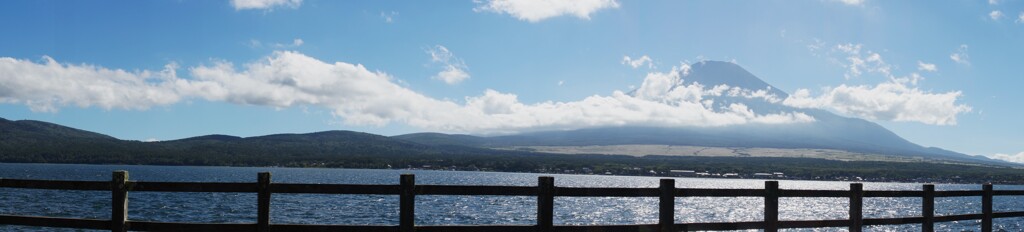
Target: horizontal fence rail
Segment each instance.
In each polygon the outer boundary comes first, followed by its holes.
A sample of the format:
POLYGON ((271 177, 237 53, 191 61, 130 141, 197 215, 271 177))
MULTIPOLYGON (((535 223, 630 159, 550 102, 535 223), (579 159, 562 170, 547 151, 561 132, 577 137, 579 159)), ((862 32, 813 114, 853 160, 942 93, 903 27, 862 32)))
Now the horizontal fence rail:
POLYGON ((110 220, 11 215, 0 215, 0 225, 12 225, 126 231, 176 230, 183 231, 391 231, 399 232, 462 231, 678 231, 705 230, 738 230, 757 229, 768 231, 791 228, 847 227, 851 231, 861 231, 863 226, 884 225, 921 224, 922 231, 934 231, 934 223, 967 220, 981 220, 981 231, 992 231, 993 218, 1024 217, 1024 212, 993 212, 992 196, 1024 196, 1023 190, 993 190, 991 183, 983 185, 983 190, 935 191, 934 185, 925 184, 922 191, 882 191, 864 190, 861 183, 852 183, 849 190, 794 190, 778 189, 778 181, 765 181, 765 189, 722 189, 676 188, 674 179, 661 179, 658 188, 599 188, 555 187, 553 177, 540 176, 536 186, 415 185, 415 175, 401 174, 399 185, 313 184, 272 183, 270 172, 259 173, 256 183, 147 182, 129 181, 127 171, 115 171, 111 181, 75 181, 0 179, 0 188, 96 191, 111 191, 112 216, 110 220), (273 193, 286 194, 326 194, 399 195, 399 225, 336 225, 270 224, 270 211, 271 197, 273 193), (257 194, 257 221, 253 223, 192 223, 137 221, 128 219, 128 192, 241 192, 257 194), (441 225, 419 226, 414 224, 416 195, 509 196, 537 196, 537 225, 441 225), (658 224, 619 225, 553 225, 555 197, 659 197, 658 224), (759 197, 764 199, 764 221, 675 223, 675 201, 676 197, 759 197), (849 198, 849 219, 780 221, 778 210, 779 197, 796 198, 849 198), (918 217, 888 218, 863 218, 863 198, 920 198, 922 202, 922 215, 918 217), (934 216, 934 198, 980 196, 982 200, 982 214, 973 214, 934 216))

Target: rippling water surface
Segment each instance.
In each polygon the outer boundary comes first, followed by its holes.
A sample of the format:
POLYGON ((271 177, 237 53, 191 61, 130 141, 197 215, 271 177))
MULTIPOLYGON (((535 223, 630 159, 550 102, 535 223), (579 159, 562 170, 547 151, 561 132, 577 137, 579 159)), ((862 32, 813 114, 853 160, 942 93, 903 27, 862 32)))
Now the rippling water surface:
MULTIPOLYGON (((257 172, 272 171, 274 183, 398 184, 400 173, 416 174, 416 184, 536 186, 538 175, 554 176, 557 187, 657 187, 660 177, 644 177, 438 171, 289 168, 204 167, 40 164, 0 164, 0 178, 109 181, 113 170, 128 170, 133 181, 222 182, 255 182, 257 172)), ((271 223, 392 225, 398 223, 398 197, 382 195, 273 194, 271 206, 271 223)), ((256 218, 256 193, 167 193, 137 192, 129 194, 129 219, 134 220, 180 222, 254 222, 256 218)), ((422 225, 475 224, 535 224, 536 197, 416 196, 416 224, 422 225)), ((107 219, 110 215, 110 193, 101 191, 67 191, 12 189, 0 188, 0 214, 107 219)), ((554 224, 588 225, 593 224, 657 224, 658 198, 570 197, 556 197, 554 224)), ((717 222, 762 220, 763 199, 747 197, 724 198, 688 197, 676 199, 676 222, 717 222)), ((848 200, 844 198, 781 198, 780 203, 780 220, 846 219, 848 200)), ((864 217, 879 218, 920 216, 920 198, 864 198, 864 217)), ((764 180, 676 178, 676 188, 764 188, 764 180)), ((981 213, 980 197, 958 197, 954 198, 936 198, 936 215, 981 213)), ((780 181, 781 189, 817 189, 848 190, 849 182, 797 181, 780 181)), ((1024 211, 1024 198, 996 196, 994 200, 995 212, 1024 211)), ((979 231, 979 220, 937 223, 936 229, 940 231, 979 231)), ((921 190, 921 184, 902 183, 864 183, 864 190, 921 190)), ((995 219, 995 230, 1024 231, 1024 219, 995 219)), ((919 225, 867 227, 868 231, 916 231, 919 225)), ((936 185, 937 190, 979 190, 981 185, 936 185)), ((0 226, 3 231, 53 231, 53 228, 0 226)), ((1024 186, 994 186, 998 189, 1024 190, 1024 186)), ((843 231, 845 228, 824 228, 820 231, 843 231)))

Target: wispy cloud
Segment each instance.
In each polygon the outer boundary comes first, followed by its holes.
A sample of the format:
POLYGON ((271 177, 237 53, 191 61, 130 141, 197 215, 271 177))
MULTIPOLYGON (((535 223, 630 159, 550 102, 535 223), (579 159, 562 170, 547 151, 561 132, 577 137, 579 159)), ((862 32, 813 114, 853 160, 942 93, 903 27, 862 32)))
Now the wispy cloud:
POLYGON ((621 62, 623 64, 631 67, 635 69, 641 67, 645 65, 650 69, 654 68, 653 60, 649 57, 646 55, 644 55, 639 58, 635 59, 628 56, 624 56, 621 62))
POLYGON ((469 68, 463 61, 457 57, 445 47, 440 45, 437 45, 426 50, 431 57, 431 62, 442 65, 444 69, 432 78, 439 80, 451 85, 459 83, 471 77, 465 70, 469 68))
POLYGON ((268 44, 256 39, 251 39, 247 45, 251 48, 260 48, 267 47, 275 49, 292 48, 301 46, 306 43, 301 38, 297 38, 288 43, 270 43, 268 44))
POLYGON ((518 19, 531 22, 537 22, 554 17, 565 15, 571 15, 581 19, 590 19, 590 15, 602 9, 617 8, 621 5, 615 0, 486 0, 483 2, 478 2, 478 6, 473 9, 478 12, 487 11, 511 15, 518 19))
POLYGON ((1024 23, 1024 12, 1020 12, 1018 16, 1017 20, 1014 21, 1017 23, 1024 23))
POLYGON ((722 94, 722 88, 706 88, 697 84, 666 88, 670 85, 681 83, 686 66, 674 67, 670 72, 650 72, 636 91, 644 94, 632 95, 617 91, 605 96, 595 95, 577 101, 528 103, 518 102, 518 95, 489 89, 478 96, 469 96, 460 101, 433 98, 404 87, 388 74, 369 70, 361 65, 342 62, 325 62, 297 52, 279 51, 257 61, 241 65, 242 69, 236 69, 234 64, 222 61, 188 68, 191 78, 178 77, 172 64, 163 70, 130 72, 87 65, 62 64, 48 57, 43 63, 0 57, 0 102, 28 105, 32 110, 53 112, 68 106, 142 110, 155 106, 172 104, 194 98, 217 102, 275 107, 316 106, 325 108, 344 123, 355 125, 385 125, 396 122, 433 131, 471 133, 508 133, 539 130, 583 128, 597 126, 632 125, 684 126, 706 127, 755 123, 768 124, 812 122, 815 118, 799 112, 756 113, 743 104, 733 103, 721 108, 710 108, 704 96, 722 94))
POLYGON ((965 44, 961 44, 956 51, 949 56, 951 60, 955 62, 956 63, 970 66, 970 62, 968 52, 968 45, 965 44))
POLYGON ((291 45, 291 46, 295 47, 300 46, 304 44, 304 41, 301 39, 297 39, 299 38, 295 39, 294 39, 291 45))
POLYGON ((926 63, 922 61, 918 61, 918 70, 920 71, 935 72, 938 70, 937 65, 930 63, 926 63))
POLYGON ((883 60, 881 54, 871 51, 862 51, 863 45, 861 44, 856 44, 849 43, 845 44, 839 44, 834 47, 831 52, 838 53, 842 55, 843 60, 834 59, 835 61, 847 69, 844 78, 849 79, 859 77, 865 72, 878 73, 888 77, 891 76, 891 71, 892 67, 883 60))
POLYGON ((1003 18, 1004 18, 1004 14, 1000 11, 998 10, 994 10, 989 13, 990 20, 997 21, 1003 18))
POLYGON ((842 3, 846 5, 855 6, 863 6, 866 0, 835 0, 842 3))
POLYGON ((252 10, 256 9, 269 10, 280 7, 297 8, 302 4, 302 0, 231 0, 230 2, 233 7, 237 10, 252 10))
POLYGON ((380 17, 385 20, 386 23, 390 23, 394 22, 395 18, 398 16, 398 12, 393 11, 389 12, 382 12, 384 11, 380 12, 380 17))

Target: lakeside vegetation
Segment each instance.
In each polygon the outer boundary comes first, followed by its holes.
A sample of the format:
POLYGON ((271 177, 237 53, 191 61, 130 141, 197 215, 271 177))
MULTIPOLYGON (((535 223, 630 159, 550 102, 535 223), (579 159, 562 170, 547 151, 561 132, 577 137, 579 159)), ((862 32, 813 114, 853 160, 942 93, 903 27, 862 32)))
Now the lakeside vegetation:
POLYGON ((644 156, 640 157, 620 155, 573 155, 493 150, 462 147, 433 147, 415 144, 316 143, 304 145, 300 142, 217 142, 207 141, 152 143, 126 141, 112 144, 68 143, 63 148, 56 146, 21 147, 16 153, 9 147, 0 148, 0 162, 39 163, 130 164, 163 165, 315 167, 338 168, 398 169, 403 168, 453 170, 471 170, 513 172, 585 173, 625 175, 668 175, 670 170, 690 170, 713 173, 734 173, 748 177, 754 173, 783 172, 790 179, 853 180, 860 178, 877 181, 977 182, 1024 183, 1024 170, 1009 168, 973 165, 899 162, 857 161, 842 161, 806 158, 747 157, 644 156))

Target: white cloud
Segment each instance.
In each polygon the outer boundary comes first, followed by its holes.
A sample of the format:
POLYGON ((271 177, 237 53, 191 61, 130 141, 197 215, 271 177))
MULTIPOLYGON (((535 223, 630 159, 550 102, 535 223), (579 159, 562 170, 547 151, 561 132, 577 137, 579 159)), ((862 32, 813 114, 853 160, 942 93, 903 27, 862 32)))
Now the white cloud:
POLYGON ((1018 19, 1014 21, 1017 23, 1024 23, 1024 12, 1020 12, 1018 16, 1018 19))
POLYGON ((0 56, 0 102, 25 104, 34 112, 57 112, 62 106, 93 107, 107 109, 144 110, 154 106, 171 104, 179 101, 180 97, 176 90, 175 64, 168 64, 163 71, 127 71, 119 69, 111 69, 83 64, 61 64, 49 57, 44 57, 41 63, 0 56))
POLYGON ((565 83, 564 82, 563 80, 560 80, 557 82, 557 86, 561 86, 565 83))
MULTIPOLYGON (((830 109, 843 114, 870 119, 891 121, 914 122, 937 125, 955 125, 959 114, 970 112, 972 107, 957 102, 963 94, 959 91, 936 93, 919 89, 916 85, 926 78, 915 72, 905 76, 897 76, 893 74, 893 66, 885 62, 881 54, 865 50, 861 44, 839 44, 832 48, 827 59, 846 68, 844 75, 847 79, 867 73, 876 73, 886 78, 884 82, 873 85, 851 85, 843 84, 837 87, 825 87, 820 96, 811 96, 811 91, 801 88, 781 102, 785 105, 801 108, 809 108, 830 109)), ((918 71, 934 72, 938 70, 937 65, 918 60, 917 65, 918 71)), ((966 44, 961 49, 963 54, 956 56, 966 62, 966 44)), ((818 42, 816 46, 823 47, 824 43, 818 42)))
POLYGON ((1004 17, 1004 15, 1001 11, 997 10, 994 10, 989 13, 989 15, 990 19, 996 21, 997 21, 1004 17))
POLYGON ((450 85, 459 83, 470 78, 470 75, 464 70, 468 68, 462 60, 454 56, 445 46, 437 45, 427 50, 427 52, 431 57, 431 62, 443 65, 443 70, 433 77, 432 78, 442 81, 450 85))
POLYGON ((465 97, 463 102, 437 99, 423 95, 404 87, 386 73, 371 71, 361 65, 342 62, 328 63, 297 52, 280 51, 257 61, 237 67, 229 62, 220 62, 188 68, 191 78, 178 78, 173 64, 161 71, 130 72, 86 65, 65 65, 49 59, 42 63, 0 57, 0 102, 24 104, 37 111, 53 111, 66 106, 143 110, 153 106, 173 104, 184 99, 203 99, 215 102, 276 107, 324 107, 344 124, 381 126, 396 122, 432 131, 487 134, 556 129, 572 129, 599 126, 630 125, 691 126, 703 127, 758 123, 770 124, 811 122, 814 118, 800 112, 785 112, 773 114, 758 114, 739 103, 720 108, 709 108, 704 97, 715 92, 697 84, 672 88, 670 84, 679 84, 686 67, 675 67, 669 73, 653 72, 648 74, 635 96, 616 91, 606 96, 594 95, 577 101, 526 103, 518 101, 518 95, 487 89, 482 95, 465 97))
POLYGON ((397 15, 398 17, 398 12, 393 11, 389 12, 383 12, 383 10, 380 14, 381 18, 385 20, 386 23, 392 23, 397 15))
POLYGON ((815 56, 820 56, 819 51, 823 49, 822 48, 826 47, 826 43, 817 38, 813 38, 812 41, 808 43, 807 47, 811 54, 815 56))
POLYGON ((276 7, 281 7, 298 8, 302 4, 302 0, 231 0, 231 4, 236 10, 240 10, 261 9, 269 10, 276 7))
POLYGON ((251 48, 259 48, 263 46, 261 41, 254 39, 250 39, 250 40, 246 45, 250 47, 251 48))
POLYGON ((968 45, 964 44, 961 44, 955 52, 950 55, 950 59, 955 62, 959 64, 970 65, 969 57, 968 52, 968 45))
POLYGON ((538 22, 550 18, 565 15, 572 15, 582 19, 589 19, 591 14, 602 9, 611 8, 619 8, 619 3, 615 0, 486 0, 486 2, 477 2, 482 4, 474 8, 474 12, 487 11, 508 14, 518 19, 533 22, 538 22))
POLYGON ((291 43, 272 43, 266 44, 260 41, 261 40, 251 39, 247 45, 251 48, 263 48, 265 44, 269 47, 277 49, 288 48, 293 48, 298 47, 304 44, 304 40, 299 38, 295 38, 297 39, 293 39, 291 43))
POLYGON ((864 4, 865 0, 837 0, 840 2, 846 5, 857 6, 861 6, 864 4))
POLYGON ((999 4, 999 0, 988 0, 988 4, 992 5, 996 5, 999 4))
POLYGON ((834 88, 826 88, 822 95, 815 97, 806 89, 800 89, 783 101, 785 105, 802 108, 812 108, 831 109, 841 113, 871 119, 895 121, 917 122, 936 125, 957 125, 957 115, 971 111, 971 107, 956 102, 963 94, 959 91, 954 91, 942 93, 933 93, 906 85, 915 83, 920 77, 915 74, 911 77, 898 79, 873 86, 864 85, 850 86, 844 84, 834 88))
POLYGON ((930 63, 926 63, 922 61, 918 61, 918 70, 921 71, 936 72, 937 70, 937 66, 934 64, 930 63))
POLYGON ((617 91, 608 96, 591 96, 579 101, 561 102, 521 103, 515 94, 486 90, 483 95, 465 98, 465 104, 424 96, 397 84, 386 74, 368 71, 361 66, 338 62, 332 65, 295 52, 278 52, 263 61, 245 65, 246 70, 236 71, 226 64, 194 68, 193 73, 199 80, 219 83, 226 90, 224 94, 214 94, 203 98, 246 104, 253 104, 283 107, 298 105, 316 105, 331 109, 344 123, 362 125, 384 125, 395 121, 425 129, 449 132, 506 133, 544 129, 570 129, 597 126, 629 125, 692 126, 719 126, 749 123, 792 123, 814 121, 812 117, 796 112, 758 115, 738 104, 731 105, 729 109, 708 109, 698 102, 703 91, 699 84, 672 89, 654 84, 663 82, 678 83, 681 69, 675 68, 671 73, 650 73, 638 91, 646 93, 635 97, 617 91))
POLYGON ((624 57, 621 62, 622 64, 627 65, 635 69, 645 65, 645 63, 648 68, 652 69, 654 68, 653 61, 651 58, 646 55, 644 55, 638 59, 634 59, 628 56, 624 56, 624 57))
POLYGON ((464 71, 463 70, 452 65, 447 65, 444 70, 438 73, 434 78, 442 81, 448 84, 456 84, 461 82, 466 79, 470 78, 469 74, 464 71))
POLYGON ((862 52, 863 44, 839 44, 834 47, 831 52, 838 52, 845 56, 844 61, 836 60, 838 64, 848 69, 847 70, 843 77, 849 79, 861 76, 864 72, 877 73, 884 75, 882 76, 890 77, 892 66, 888 64, 884 61, 879 53, 870 51, 862 52))
POLYGON ((1007 154, 999 153, 992 155, 987 156, 990 158, 1002 160, 1017 163, 1024 163, 1024 152, 1019 152, 1021 153, 1013 154, 1007 154))

